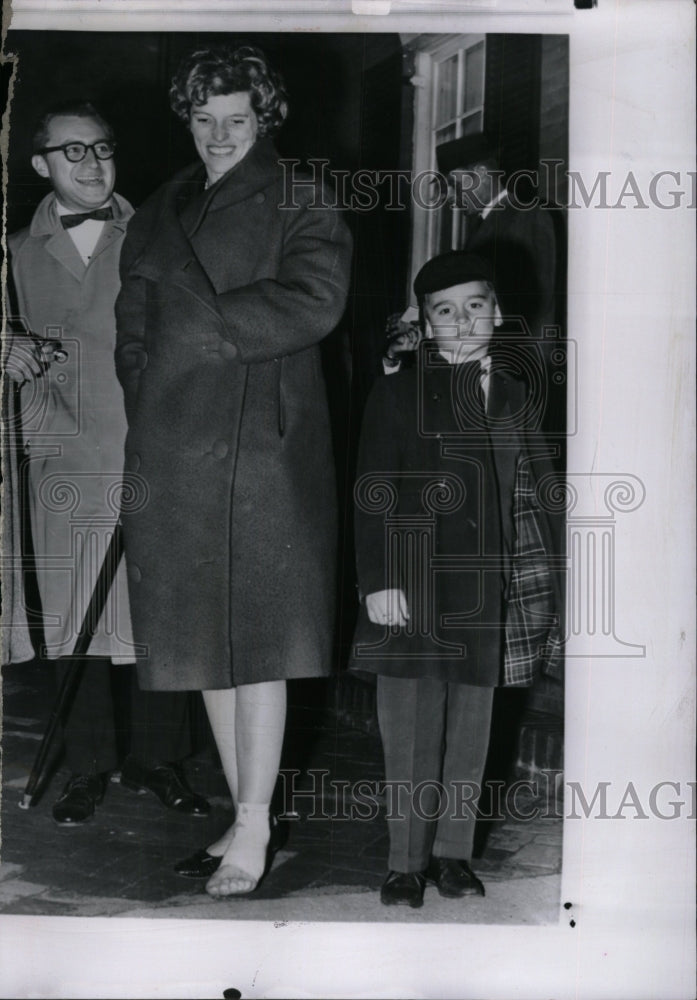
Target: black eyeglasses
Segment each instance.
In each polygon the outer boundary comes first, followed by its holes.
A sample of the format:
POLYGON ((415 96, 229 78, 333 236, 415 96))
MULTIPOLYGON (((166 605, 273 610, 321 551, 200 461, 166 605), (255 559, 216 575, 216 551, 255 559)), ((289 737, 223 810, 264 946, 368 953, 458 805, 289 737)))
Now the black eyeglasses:
POLYGON ((86 157, 88 150, 93 150, 95 155, 98 160, 107 160, 113 158, 116 146, 116 142, 111 140, 100 140, 92 144, 87 144, 80 142, 72 142, 57 146, 44 148, 39 150, 39 154, 44 154, 56 151, 62 151, 67 160, 71 162, 80 162, 86 157))

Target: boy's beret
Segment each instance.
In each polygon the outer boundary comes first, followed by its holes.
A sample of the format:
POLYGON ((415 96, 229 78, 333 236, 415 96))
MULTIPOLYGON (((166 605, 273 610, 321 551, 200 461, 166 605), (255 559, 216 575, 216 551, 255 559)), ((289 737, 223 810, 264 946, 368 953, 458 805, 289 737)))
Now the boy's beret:
POLYGON ((419 301, 426 294, 456 285, 474 281, 483 281, 493 283, 492 269, 486 260, 474 254, 464 251, 450 251, 432 258, 419 271, 414 281, 414 291, 419 301))

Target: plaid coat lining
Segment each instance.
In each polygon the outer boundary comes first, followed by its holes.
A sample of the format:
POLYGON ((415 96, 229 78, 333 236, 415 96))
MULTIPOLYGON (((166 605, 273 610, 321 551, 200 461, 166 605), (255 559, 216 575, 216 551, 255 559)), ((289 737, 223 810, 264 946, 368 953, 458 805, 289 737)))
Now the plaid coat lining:
POLYGON ((540 670, 555 674, 561 656, 561 642, 557 618, 554 614, 554 599, 547 553, 544 546, 538 518, 539 512, 535 485, 525 461, 519 455, 516 470, 513 504, 513 516, 515 531, 511 573, 505 621, 504 686, 529 686, 540 670))

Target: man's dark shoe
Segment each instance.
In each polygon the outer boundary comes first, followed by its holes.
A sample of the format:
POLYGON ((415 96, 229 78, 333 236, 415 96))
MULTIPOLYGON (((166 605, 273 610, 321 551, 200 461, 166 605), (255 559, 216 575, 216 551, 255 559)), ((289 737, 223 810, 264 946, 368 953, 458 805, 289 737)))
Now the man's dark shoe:
POLYGON ((440 895, 447 898, 459 898, 469 895, 485 895, 485 890, 482 883, 472 870, 467 861, 455 859, 433 857, 428 866, 425 873, 426 880, 435 884, 440 895))
POLYGON ((182 776, 174 766, 166 764, 159 764, 150 767, 130 754, 124 761, 121 771, 121 784, 126 787, 140 794, 151 792, 166 807, 188 816, 197 817, 205 817, 209 815, 211 806, 206 799, 192 791, 186 784, 182 776))
POLYGON ((381 902, 385 905, 405 905, 415 908, 422 907, 425 885, 425 880, 423 872, 405 873, 390 871, 381 888, 380 895, 381 902))
POLYGON ((105 788, 105 782, 102 775, 89 775, 73 774, 68 781, 52 809, 53 818, 58 825, 65 826, 73 826, 82 824, 91 819, 95 812, 95 808, 103 799, 105 788))

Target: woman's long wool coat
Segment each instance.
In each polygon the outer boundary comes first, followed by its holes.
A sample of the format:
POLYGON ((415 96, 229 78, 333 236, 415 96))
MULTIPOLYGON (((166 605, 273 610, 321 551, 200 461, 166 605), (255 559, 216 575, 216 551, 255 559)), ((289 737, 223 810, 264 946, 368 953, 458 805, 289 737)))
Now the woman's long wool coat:
POLYGON ((327 404, 318 344, 341 320, 349 282, 351 238, 339 213, 322 205, 322 192, 300 178, 286 176, 270 140, 264 139, 225 177, 205 191, 201 166, 187 169, 153 195, 132 220, 122 257, 122 289, 117 304, 117 367, 124 390, 129 425, 123 516, 135 641, 143 645, 139 669, 140 684, 147 689, 214 689, 272 680, 325 675, 330 672, 336 547, 335 483, 327 404))

